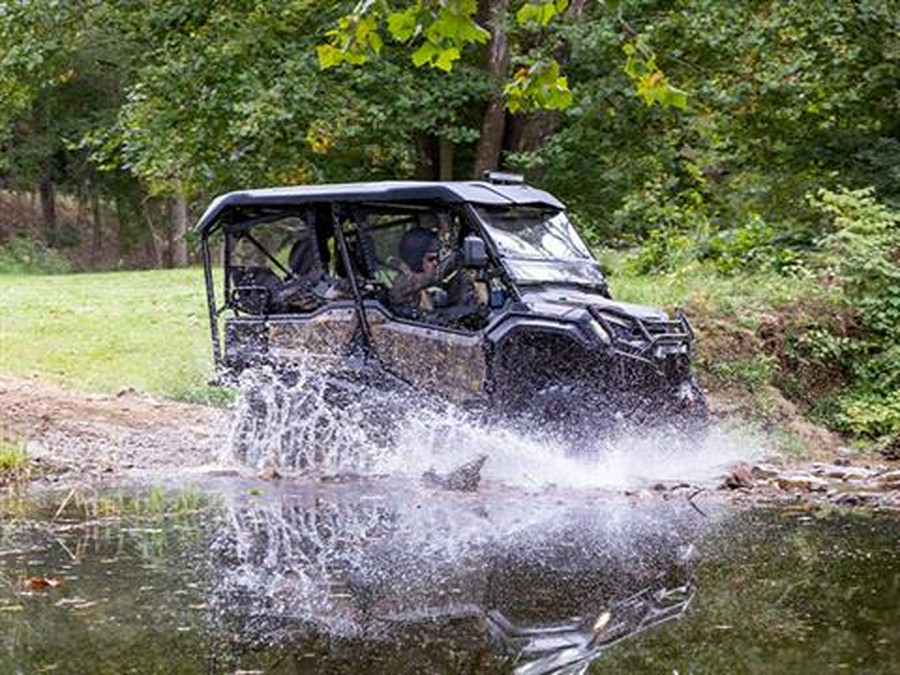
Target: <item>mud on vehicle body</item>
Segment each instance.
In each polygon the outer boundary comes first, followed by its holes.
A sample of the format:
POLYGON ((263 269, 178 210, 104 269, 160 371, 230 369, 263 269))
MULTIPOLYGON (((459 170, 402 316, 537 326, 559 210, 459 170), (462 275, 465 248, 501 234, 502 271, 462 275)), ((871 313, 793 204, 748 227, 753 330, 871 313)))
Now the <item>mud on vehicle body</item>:
POLYGON ((357 371, 363 364, 406 386, 470 407, 519 419, 608 425, 622 419, 636 422, 695 421, 705 416, 705 403, 689 372, 694 336, 685 315, 613 301, 599 265, 572 226, 562 202, 505 174, 473 182, 386 182, 277 188, 228 193, 215 200, 198 223, 205 273, 214 356, 220 373, 232 376, 259 364, 286 370, 299 364, 335 373, 357 371), (415 278, 404 241, 412 230, 427 232, 442 270, 428 286, 413 293, 415 301, 399 302, 393 290, 415 278), (213 257, 225 268, 219 286, 214 280, 213 257))

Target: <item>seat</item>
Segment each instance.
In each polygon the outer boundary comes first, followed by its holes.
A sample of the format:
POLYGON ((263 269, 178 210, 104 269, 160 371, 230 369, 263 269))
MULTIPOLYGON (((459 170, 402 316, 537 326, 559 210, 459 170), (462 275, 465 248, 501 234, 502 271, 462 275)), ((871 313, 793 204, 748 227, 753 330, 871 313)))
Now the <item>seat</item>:
POLYGON ((258 315, 269 313, 273 305, 273 300, 277 293, 283 288, 284 284, 277 274, 267 267, 263 266, 235 266, 230 268, 231 282, 231 296, 229 300, 229 305, 240 311, 250 314, 258 315))

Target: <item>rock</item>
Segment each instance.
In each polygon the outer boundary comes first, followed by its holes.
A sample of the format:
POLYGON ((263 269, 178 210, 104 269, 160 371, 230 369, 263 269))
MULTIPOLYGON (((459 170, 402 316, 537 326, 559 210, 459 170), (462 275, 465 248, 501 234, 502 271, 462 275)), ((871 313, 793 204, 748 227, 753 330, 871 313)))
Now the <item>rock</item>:
POLYGON ((739 463, 733 467, 723 482, 723 486, 729 489, 748 488, 753 487, 752 473, 751 469, 746 463, 739 463))
POLYGON ((891 470, 893 471, 888 471, 879 475, 874 479, 876 483, 883 488, 892 490, 896 489, 900 489, 900 470, 891 470))
POLYGON ((843 480, 864 480, 870 478, 870 471, 860 467, 853 467, 846 464, 840 464, 836 463, 828 465, 815 465, 814 472, 816 475, 823 476, 827 478, 843 480))
POLYGON ((753 466, 751 470, 751 477, 757 479, 769 479, 777 477, 779 474, 779 469, 775 465, 764 463, 760 463, 753 466))
POLYGON ((624 491, 624 495, 630 497, 641 499, 648 499, 653 497, 652 493, 648 490, 644 489, 629 489, 624 491))
POLYGON ((277 480, 281 478, 281 475, 277 467, 273 464, 267 464, 258 475, 258 478, 262 480, 277 480))
POLYGON ((866 494, 856 493, 850 492, 852 493, 846 493, 840 494, 833 499, 832 501, 836 504, 847 506, 863 506, 870 502, 870 496, 866 494))
POLYGON ((895 434, 878 444, 877 452, 887 459, 895 461, 900 459, 900 434, 895 434))
POLYGON ((791 475, 779 475, 776 480, 779 487, 783 490, 797 490, 809 492, 823 492, 827 490, 828 486, 828 481, 816 477, 808 474, 793 474, 791 475))
POLYGON ((432 469, 422 474, 422 482, 427 486, 462 492, 472 492, 477 490, 481 477, 480 472, 488 456, 483 454, 474 460, 461 466, 446 474, 438 474, 432 469))

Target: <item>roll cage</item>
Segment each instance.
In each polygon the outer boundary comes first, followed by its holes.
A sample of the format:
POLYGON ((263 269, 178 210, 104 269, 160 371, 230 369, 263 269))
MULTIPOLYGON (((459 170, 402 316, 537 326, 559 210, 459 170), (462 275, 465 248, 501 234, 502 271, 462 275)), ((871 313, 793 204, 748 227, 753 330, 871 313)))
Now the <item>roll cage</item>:
MULTIPOLYGON (((284 286, 293 283, 316 294, 316 279, 304 279, 292 263, 293 250, 287 258, 257 235, 266 226, 292 219, 303 224, 291 234, 305 228, 311 251, 321 266, 319 277, 327 277, 339 290, 338 298, 353 302, 364 342, 371 340, 366 307, 374 301, 381 305, 380 310, 398 321, 423 322, 416 313, 402 312, 386 299, 391 278, 398 274, 401 266, 395 255, 399 235, 426 217, 447 216, 453 221, 444 243, 459 250, 465 237, 475 234, 485 242, 492 274, 508 291, 508 298, 514 300, 521 297, 471 204, 431 200, 326 202, 318 200, 310 203, 299 201, 291 204, 235 205, 221 211, 214 220, 201 221, 200 242, 206 284, 208 309, 215 362, 222 364, 222 349, 219 317, 229 309, 236 316, 272 316, 310 313, 316 306, 297 310, 276 300, 284 286), (213 246, 217 244, 223 244, 223 297, 217 297, 213 266, 213 246), (239 246, 254 251, 263 264, 241 265, 235 255, 239 246)), ((320 296, 321 304, 334 301, 336 297, 320 296)))

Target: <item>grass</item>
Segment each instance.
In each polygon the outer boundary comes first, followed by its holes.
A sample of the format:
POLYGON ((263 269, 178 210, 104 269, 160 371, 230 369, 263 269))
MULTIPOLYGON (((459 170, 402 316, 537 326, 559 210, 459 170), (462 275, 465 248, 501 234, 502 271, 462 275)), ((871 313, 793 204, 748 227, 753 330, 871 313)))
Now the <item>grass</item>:
POLYGON ((35 375, 83 390, 112 393, 128 388, 171 398, 201 402, 216 401, 222 395, 206 384, 213 374, 213 368, 202 272, 198 269, 42 276, 28 275, 5 275, 0 278, 0 372, 23 376, 35 375))
POLYGON ((690 305, 696 309, 706 310, 734 320, 745 328, 756 329, 755 316, 770 309, 799 300, 825 296, 819 281, 812 277, 790 277, 771 272, 749 272, 738 275, 725 275, 699 263, 691 263, 671 273, 655 274, 633 274, 625 266, 626 256, 619 251, 603 250, 598 253, 603 267, 608 273, 610 287, 614 298, 623 301, 671 309, 690 305))
POLYGON ((25 450, 21 445, 8 442, 0 439, 0 485, 10 484, 28 477, 29 472, 29 462, 27 454, 25 450))

